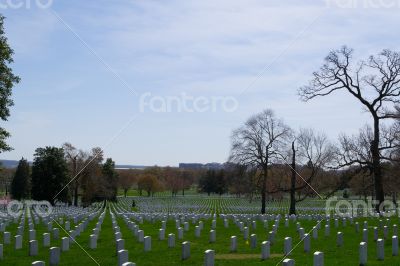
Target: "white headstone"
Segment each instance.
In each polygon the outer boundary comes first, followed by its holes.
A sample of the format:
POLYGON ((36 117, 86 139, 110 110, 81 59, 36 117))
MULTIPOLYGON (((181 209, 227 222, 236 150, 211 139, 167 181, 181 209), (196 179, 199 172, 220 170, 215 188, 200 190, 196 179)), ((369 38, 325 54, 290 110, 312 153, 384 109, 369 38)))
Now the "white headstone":
POLYGON ((314 253, 314 257, 313 264, 315 266, 323 266, 324 264, 324 256, 322 252, 317 251, 317 252, 314 253))
POLYGON ((56 265, 58 265, 60 261, 60 248, 56 247, 51 247, 50 250, 50 264, 51 266, 56 265))
POLYGON ((270 242, 268 241, 263 241, 261 245, 261 259, 264 260, 268 259, 270 256, 270 242))
POLYGON ((37 256, 38 254, 38 244, 37 240, 30 240, 29 243, 29 256, 37 256))
POLYGON ((257 245, 257 238, 256 234, 252 234, 250 237, 250 247, 253 249, 255 249, 257 245))
POLYGON ((68 237, 64 237, 60 240, 62 240, 61 247, 61 251, 64 252, 69 250, 69 239, 68 237))
POLYGON ((164 240, 165 238, 165 229, 161 228, 160 230, 159 228, 159 240, 164 240))
POLYGON ((125 263, 128 262, 129 259, 128 250, 125 250, 123 249, 118 251, 118 265, 121 266, 125 263))
POLYGON ((144 239, 144 250, 145 252, 150 251, 151 251, 151 236, 145 236, 144 239))
POLYGON ((359 259, 360 265, 364 266, 365 265, 367 264, 367 257, 368 259, 367 252, 367 243, 365 242, 361 242, 359 248, 359 259))
POLYGON ((138 239, 138 242, 143 243, 144 239, 144 231, 142 230, 138 230, 138 237, 137 235, 138 239))
POLYGON ((232 252, 236 252, 237 250, 237 237, 235 236, 231 236, 230 247, 230 251, 232 252))
POLYGON ((214 230, 210 230, 209 241, 210 243, 214 243, 216 240, 216 231, 214 230))
POLYGON ((124 245, 125 243, 124 239, 118 239, 116 242, 116 253, 118 254, 119 251, 124 249, 124 245))
POLYGON ((10 244, 11 242, 10 237, 11 239, 11 233, 9 232, 4 232, 3 235, 3 240, 4 244, 10 244))
POLYGON ((170 248, 175 247, 175 235, 173 234, 169 234, 168 237, 168 247, 170 248))
POLYGON ((15 249, 17 250, 22 248, 22 236, 20 235, 16 235, 15 238, 15 249))
POLYGON ((183 239, 183 229, 184 228, 180 227, 176 230, 178 230, 178 239, 183 239))
POLYGON ((309 234, 305 234, 304 239, 304 252, 309 253, 311 248, 311 242, 310 244, 311 240, 309 234))
POLYGON ((33 261, 31 265, 34 266, 45 266, 45 262, 43 261, 34 261, 34 263, 33 261))
POLYGON ((392 255, 394 256, 398 256, 399 254, 399 244, 398 237, 396 236, 392 236, 392 255))
POLYGON ((377 256, 378 260, 384 260, 384 240, 382 239, 378 239, 377 242, 377 256))
POLYGON ((206 250, 205 253, 205 261, 204 265, 207 266, 214 266, 214 254, 215 254, 214 250, 206 250))
POLYGON ((342 232, 338 232, 337 235, 337 246, 341 247, 342 245, 343 247, 343 234, 342 232))
POLYGON ((36 231, 34 230, 29 230, 29 240, 35 240, 36 238, 36 231))
POLYGON ((190 256, 190 242, 186 241, 182 243, 182 260, 185 260, 189 258, 190 256))
POLYGON ((283 266, 293 266, 295 265, 295 261, 292 259, 284 259, 282 263, 283 266))
POLYGON ((291 237, 286 237, 284 240, 284 254, 287 255, 289 254, 292 248, 292 241, 291 237))
POLYGON ((93 234, 91 236, 90 234, 89 244, 89 248, 92 249, 96 249, 97 247, 97 235, 93 234))
POLYGON ((49 247, 50 245, 50 234, 48 233, 43 233, 43 247, 49 247))
POLYGON ((363 229, 363 234, 362 241, 366 243, 368 242, 368 229, 363 229))

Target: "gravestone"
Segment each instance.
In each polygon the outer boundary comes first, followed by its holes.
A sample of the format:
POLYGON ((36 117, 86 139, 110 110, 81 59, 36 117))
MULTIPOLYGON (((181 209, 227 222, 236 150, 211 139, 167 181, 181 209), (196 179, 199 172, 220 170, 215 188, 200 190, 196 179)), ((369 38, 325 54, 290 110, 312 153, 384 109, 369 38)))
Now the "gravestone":
POLYGON ((392 236, 392 255, 394 256, 398 256, 399 252, 399 244, 398 237, 396 236, 392 236))
POLYGON ((292 259, 284 259, 282 263, 283 266, 295 266, 295 261, 292 259))
POLYGON ((51 247, 50 250, 50 264, 51 266, 56 265, 58 265, 60 261, 60 248, 56 247, 51 247))
POLYGON ((367 264, 367 257, 368 259, 367 252, 367 243, 365 242, 361 242, 359 248, 359 261, 360 265, 364 266, 365 265, 367 264))
POLYGON ((263 241, 261 245, 261 259, 264 260, 268 259, 270 256, 270 245, 269 241, 263 241))
POLYGON ((284 255, 288 255, 290 252, 292 248, 292 241, 291 237, 286 237, 284 240, 284 255))
POLYGON ((4 232, 3 235, 3 243, 6 244, 10 244, 11 242, 11 233, 9 232, 4 232))
POLYGON ((30 240, 29 243, 29 256, 37 256, 38 254, 38 244, 37 240, 30 240))
POLYGON ((190 242, 186 241, 182 243, 182 260, 185 260, 189 258, 190 256, 190 242))
POLYGON ((250 237, 250 247, 253 249, 255 249, 257 245, 257 238, 256 234, 252 234, 250 237))
POLYGON ((366 243, 368 242, 368 230, 367 229, 363 229, 363 234, 362 241, 366 243))
POLYGON ((151 251, 151 236, 148 236, 144 237, 144 251, 146 252, 151 251))
POLYGON ((378 239, 377 242, 377 256, 378 260, 379 260, 383 261, 384 259, 384 240, 382 239, 378 239))
POLYGON ((314 226, 312 230, 313 236, 314 239, 318 239, 318 229, 314 226))
POLYGON ((138 240, 138 242, 143 243, 144 239, 144 231, 142 230, 138 230, 138 236, 137 234, 138 240))
POLYGON ((207 266, 214 266, 214 254, 215 254, 214 250, 206 250, 205 253, 205 258, 204 265, 207 266))
POLYGON ((116 242, 116 253, 118 254, 119 251, 124 249, 124 245, 125 243, 124 239, 118 239, 116 242))
POLYGON ((129 259, 128 250, 125 250, 123 249, 118 251, 118 265, 121 266, 125 263, 128 262, 129 259))
POLYGON ((97 247, 97 235, 93 234, 91 236, 90 234, 89 244, 89 248, 92 249, 96 249, 97 247))
POLYGON ((15 238, 15 250, 18 250, 22 248, 22 236, 20 235, 16 235, 15 238))
POLYGON ((235 236, 231 236, 230 247, 230 251, 232 252, 236 252, 237 250, 237 237, 235 236))
POLYGON ((330 226, 329 225, 325 225, 325 235, 327 238, 330 234, 330 226))
POLYGON ((50 234, 48 233, 43 233, 43 247, 49 247, 50 245, 50 234))
POLYGON ((64 237, 60 240, 62 240, 61 247, 61 251, 64 252, 69 250, 69 239, 68 237, 64 237))
POLYGON ((161 241, 165 239, 165 229, 161 228, 160 230, 159 228, 159 240, 161 240, 161 241))
POLYGON ((210 230, 209 241, 210 243, 214 243, 216 240, 216 231, 214 230, 210 230))
POLYGON ((176 230, 178 230, 178 239, 183 239, 183 229, 184 228, 180 227, 176 230))
POLYGON ((377 241, 378 239, 378 228, 376 227, 373 228, 374 234, 374 241, 377 241))
POLYGON ((311 242, 309 234, 305 234, 304 239, 304 252, 309 253, 311 248, 311 246, 310 242, 311 242))
POLYGON ((248 240, 249 236, 249 231, 248 227, 244 227, 243 234, 244 240, 248 240))
POLYGON ((175 247, 175 235, 173 234, 169 234, 168 237, 168 247, 171 248, 175 247))
POLYGON ((59 238, 59 228, 53 228, 52 231, 53 239, 58 240, 59 238))
POLYGON ((322 252, 317 251, 317 252, 314 253, 313 261, 313 265, 316 266, 323 266, 324 264, 324 256, 322 252))
POLYGON ((339 247, 343 246, 343 234, 342 232, 338 232, 337 235, 337 246, 339 247))
POLYGON ((36 231, 34 230, 29 230, 29 240, 35 240, 36 238, 36 231))

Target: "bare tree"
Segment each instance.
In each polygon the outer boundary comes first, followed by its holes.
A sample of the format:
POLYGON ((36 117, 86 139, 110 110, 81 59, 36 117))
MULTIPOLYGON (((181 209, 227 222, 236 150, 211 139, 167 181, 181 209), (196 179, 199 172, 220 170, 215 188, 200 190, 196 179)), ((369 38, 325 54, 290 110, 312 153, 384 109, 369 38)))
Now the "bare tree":
POLYGON ((78 157, 83 154, 70 143, 66 142, 68 143, 64 143, 62 147, 64 151, 70 174, 70 177, 73 181, 73 202, 74 206, 78 206, 78 199, 79 183, 78 164, 81 158, 78 157))
POLYGON ((380 142, 380 132, 382 120, 397 117, 397 113, 394 107, 399 104, 400 88, 400 54, 386 49, 377 56, 370 56, 368 60, 359 62, 357 65, 352 62, 353 50, 344 46, 339 50, 333 51, 325 58, 325 62, 319 71, 313 73, 313 78, 308 85, 300 88, 299 93, 303 100, 307 101, 319 96, 325 96, 337 91, 345 91, 359 101, 366 110, 370 113, 373 123, 373 136, 370 146, 372 161, 372 168, 373 172, 376 197, 379 202, 377 209, 384 200, 384 194, 381 169, 380 142))
POLYGON ((291 129, 286 125, 280 119, 276 118, 273 111, 268 109, 260 113, 251 117, 244 125, 233 132, 232 137, 232 143, 230 159, 231 162, 258 168, 261 172, 260 182, 261 200, 261 213, 264 214, 266 207, 266 199, 268 172, 271 163, 279 159, 279 157, 284 151, 287 144, 288 137, 291 135, 291 129))
POLYGON ((333 147, 326 136, 323 134, 317 134, 311 129, 301 129, 292 143, 289 154, 291 158, 290 171, 291 175, 290 182, 290 188, 283 191, 290 193, 290 205, 289 214, 296 214, 296 203, 304 200, 311 195, 316 195, 320 196, 319 192, 316 191, 314 187, 313 181, 318 177, 322 178, 322 174, 326 171, 324 170, 332 160, 333 156, 333 147), (296 192, 300 191, 305 191, 302 196, 296 197, 296 192))

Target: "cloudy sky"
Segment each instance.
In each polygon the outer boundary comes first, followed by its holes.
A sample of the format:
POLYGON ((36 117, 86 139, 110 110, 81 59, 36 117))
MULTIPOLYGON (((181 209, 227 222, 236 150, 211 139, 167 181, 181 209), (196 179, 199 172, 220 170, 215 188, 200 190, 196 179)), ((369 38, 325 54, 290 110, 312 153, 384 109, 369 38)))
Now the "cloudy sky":
POLYGON ((13 134, 9 141, 15 150, 0 155, 1 159, 19 159, 23 156, 31 160, 36 147, 58 146, 67 141, 85 150, 98 146, 103 148, 107 157, 112 157, 118 164, 176 165, 180 162, 224 162, 229 154, 231 132, 253 114, 270 107, 293 128, 312 127, 325 133, 334 141, 340 133, 354 133, 367 122, 369 117, 355 100, 338 94, 304 103, 297 97, 297 89, 308 82, 313 71, 319 68, 328 52, 345 44, 355 49, 355 56, 361 59, 385 49, 400 50, 400 37, 398 27, 400 21, 398 1, 382 1, 381 5, 376 1, 338 0, 325 1, 239 0, 167 1, 135 0, 52 0, 1 0, 0 12, 7 17, 5 24, 7 37, 15 52, 13 69, 21 78, 21 83, 15 87, 13 96, 15 103, 9 121, 2 125, 13 134))

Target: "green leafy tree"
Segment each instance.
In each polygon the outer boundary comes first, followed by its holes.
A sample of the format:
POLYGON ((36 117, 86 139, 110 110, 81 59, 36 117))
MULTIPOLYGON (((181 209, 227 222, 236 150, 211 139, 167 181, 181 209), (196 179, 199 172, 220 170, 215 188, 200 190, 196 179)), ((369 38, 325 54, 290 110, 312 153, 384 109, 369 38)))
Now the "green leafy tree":
POLYGON ((11 193, 13 198, 17 200, 19 200, 29 198, 30 194, 30 174, 29 163, 23 157, 19 162, 11 184, 11 193))
POLYGON ((199 187, 198 187, 200 192, 207 193, 209 197, 211 193, 215 192, 216 182, 216 172, 213 170, 209 170, 206 172, 200 177, 199 182, 199 187))
POLYGON ((116 198, 118 190, 118 175, 116 171, 115 170, 115 162, 110 158, 108 158, 104 164, 102 170, 103 175, 105 179, 106 189, 106 198, 110 200, 116 200, 116 198))
MULTIPOLYGON (((15 84, 19 82, 19 77, 13 74, 12 70, 9 65, 13 62, 13 51, 8 44, 7 39, 5 36, 4 27, 4 17, 0 14, 0 120, 6 121, 10 114, 9 108, 14 104, 11 98, 12 92, 12 88, 15 84)), ((0 127, 0 152, 12 150, 5 140, 11 135, 4 128, 0 127)))
POLYGON ((55 147, 36 148, 32 170, 32 186, 31 195, 34 200, 46 200, 53 204, 58 200, 64 202, 68 201, 68 189, 65 187, 68 183, 68 171, 63 149, 55 147))

